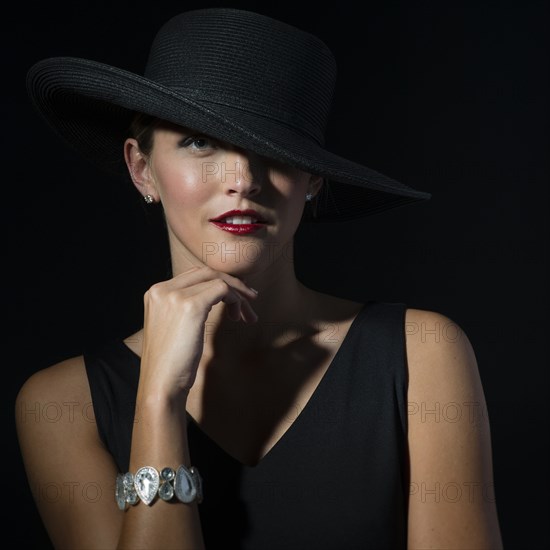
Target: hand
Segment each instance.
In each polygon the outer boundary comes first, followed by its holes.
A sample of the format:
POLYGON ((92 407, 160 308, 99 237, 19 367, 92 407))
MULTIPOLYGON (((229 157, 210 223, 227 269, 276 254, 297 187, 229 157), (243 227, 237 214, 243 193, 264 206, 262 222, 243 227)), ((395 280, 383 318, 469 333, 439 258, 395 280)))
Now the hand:
POLYGON ((144 319, 143 344, 140 379, 140 391, 147 393, 151 392, 158 396, 168 397, 187 393, 194 383, 199 362, 202 356, 206 319, 213 306, 221 302, 226 303, 229 317, 234 321, 255 322, 257 317, 248 300, 255 299, 257 294, 238 278, 212 269, 206 266, 192 268, 166 281, 154 284, 144 295, 144 319))

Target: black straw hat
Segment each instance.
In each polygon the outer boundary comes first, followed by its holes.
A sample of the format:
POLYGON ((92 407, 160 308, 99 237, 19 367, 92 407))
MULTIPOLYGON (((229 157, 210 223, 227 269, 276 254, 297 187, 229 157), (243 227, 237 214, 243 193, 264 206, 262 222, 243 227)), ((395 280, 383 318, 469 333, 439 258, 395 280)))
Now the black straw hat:
POLYGON ((136 111, 199 131, 243 148, 323 177, 328 181, 317 199, 315 217, 311 211, 305 211, 305 219, 312 221, 337 221, 351 219, 404 205, 429 199, 432 194, 416 190, 376 171, 332 153, 324 148, 324 134, 331 105, 336 75, 336 65, 333 55, 324 43, 315 36, 280 21, 250 11, 222 8, 209 8, 185 12, 170 19, 158 32, 153 42, 144 74, 140 75, 95 61, 70 57, 54 57, 37 62, 28 72, 27 88, 34 105, 56 132, 91 160, 110 172, 128 175, 123 156, 123 144, 136 111))

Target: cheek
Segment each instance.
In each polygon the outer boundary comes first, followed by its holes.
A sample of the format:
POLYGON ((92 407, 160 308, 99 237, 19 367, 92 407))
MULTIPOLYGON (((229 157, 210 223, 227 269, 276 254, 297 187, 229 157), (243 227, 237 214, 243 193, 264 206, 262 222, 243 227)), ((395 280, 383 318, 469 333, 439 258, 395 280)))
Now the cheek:
POLYGON ((189 162, 189 165, 175 166, 165 165, 161 168, 155 171, 155 176, 159 186, 159 190, 165 211, 183 207, 190 208, 195 208, 207 198, 209 193, 207 183, 203 181, 203 175, 200 167, 189 162))
POLYGON ((280 196, 283 197, 286 204, 286 208, 289 214, 302 211, 309 180, 309 175, 298 170, 293 169, 289 169, 284 171, 271 170, 271 179, 280 196))

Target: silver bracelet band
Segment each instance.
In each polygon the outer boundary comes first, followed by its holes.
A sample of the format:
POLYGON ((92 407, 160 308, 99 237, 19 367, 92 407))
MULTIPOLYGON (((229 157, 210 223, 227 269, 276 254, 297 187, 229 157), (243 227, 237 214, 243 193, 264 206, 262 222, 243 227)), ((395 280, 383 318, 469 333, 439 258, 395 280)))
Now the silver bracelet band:
POLYGON ((195 500, 199 503, 203 501, 202 484, 202 479, 198 471, 195 467, 188 468, 181 464, 176 470, 170 467, 163 468, 160 473, 153 467, 149 466, 142 467, 135 473, 118 474, 116 480, 115 497, 119 510, 125 510, 128 505, 136 505, 140 500, 147 505, 151 505, 157 496, 162 500, 169 501, 175 497, 183 503, 190 503, 195 500))

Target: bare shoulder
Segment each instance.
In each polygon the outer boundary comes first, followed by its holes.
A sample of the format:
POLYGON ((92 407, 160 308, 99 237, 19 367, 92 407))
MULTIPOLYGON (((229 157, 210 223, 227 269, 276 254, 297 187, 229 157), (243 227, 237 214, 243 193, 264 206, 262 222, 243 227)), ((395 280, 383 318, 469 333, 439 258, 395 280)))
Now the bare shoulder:
POLYGON ((15 404, 15 416, 17 433, 24 460, 27 464, 52 449, 52 456, 56 447, 62 447, 70 440, 76 445, 78 441, 93 445, 100 444, 99 436, 96 428, 90 391, 83 356, 74 356, 36 372, 27 379, 19 390, 15 404))
POLYGON ((37 419, 41 419, 46 422, 61 419, 63 411, 73 419, 76 411, 85 413, 91 404, 91 397, 85 367, 84 359, 82 355, 69 358, 34 373, 25 381, 18 393, 16 401, 18 424, 30 415, 35 415, 37 419))
POLYGON ((461 326, 446 315, 430 310, 407 309, 405 319, 407 361, 409 373, 408 402, 410 474, 409 513, 409 548, 469 548, 502 549, 493 478, 492 457, 489 418, 475 353, 469 338, 461 326))
MULTIPOLYGON (((426 463, 429 455, 431 462, 444 460, 447 451, 451 450, 462 437, 468 438, 475 431, 486 448, 489 442, 489 423, 484 394, 475 353, 467 334, 454 320, 443 314, 435 311, 415 309, 407 309, 405 319, 407 362, 409 375, 408 396, 409 426, 409 441, 413 462, 413 468, 426 463)), ((471 447, 467 446, 460 451, 466 451, 471 447)))
POLYGON ((410 308, 406 310, 405 325, 407 356, 409 375, 409 396, 437 393, 441 397, 449 391, 455 396, 462 392, 466 394, 480 396, 483 392, 479 377, 477 361, 473 347, 467 334, 457 322, 444 314, 435 311, 410 308))
POLYGON ((115 463, 100 439, 95 421, 84 360, 83 356, 75 356, 38 371, 29 377, 19 390, 16 400, 16 423, 18 440, 28 481, 41 517, 54 546, 61 548, 85 548, 95 549, 115 547, 120 529, 121 519, 113 499, 111 487, 117 473, 115 463))

